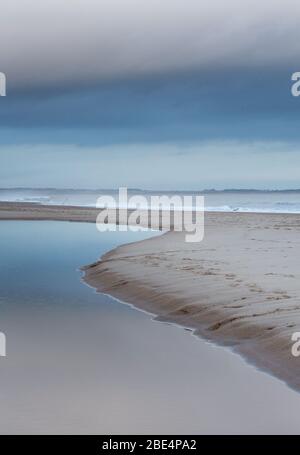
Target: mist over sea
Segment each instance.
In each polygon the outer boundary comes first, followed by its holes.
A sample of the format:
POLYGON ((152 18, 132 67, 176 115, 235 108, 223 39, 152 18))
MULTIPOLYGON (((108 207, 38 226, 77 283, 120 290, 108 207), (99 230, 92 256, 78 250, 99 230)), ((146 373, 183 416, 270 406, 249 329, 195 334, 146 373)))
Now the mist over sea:
MULTIPOLYGON (((300 189, 290 190, 228 190, 218 191, 214 190, 184 191, 156 191, 136 189, 128 189, 128 197, 136 195, 143 195, 149 200, 152 195, 164 195, 171 196, 178 195, 182 196, 193 195, 203 195, 205 199, 205 210, 209 211, 236 212, 288 213, 300 213, 300 189)), ((69 189, 36 189, 12 188, 10 189, 0 189, 0 201, 31 202, 43 204, 87 206, 91 207, 96 206, 97 199, 101 196, 106 195, 110 195, 117 199, 118 195, 118 189, 99 189, 95 190, 69 189)))

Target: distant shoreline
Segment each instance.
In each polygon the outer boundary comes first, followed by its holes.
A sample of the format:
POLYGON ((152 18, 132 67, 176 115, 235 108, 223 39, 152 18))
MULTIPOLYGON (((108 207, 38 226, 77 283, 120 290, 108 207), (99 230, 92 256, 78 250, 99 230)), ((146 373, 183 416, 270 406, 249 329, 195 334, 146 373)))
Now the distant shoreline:
MULTIPOLYGON (((213 189, 215 188, 207 189, 183 189, 179 190, 169 189, 154 189, 131 188, 129 186, 128 191, 147 193, 151 194, 164 193, 162 194, 169 193, 191 194, 198 193, 208 194, 221 193, 263 193, 261 194, 270 193, 300 193, 300 188, 271 189, 243 188, 235 188, 213 189)), ((78 192, 82 193, 87 192, 92 193, 113 192, 117 192, 119 188, 61 188, 49 187, 45 188, 15 187, 4 187, 0 188, 0 192, 15 191, 39 191, 43 192, 47 191, 62 192, 78 192)))

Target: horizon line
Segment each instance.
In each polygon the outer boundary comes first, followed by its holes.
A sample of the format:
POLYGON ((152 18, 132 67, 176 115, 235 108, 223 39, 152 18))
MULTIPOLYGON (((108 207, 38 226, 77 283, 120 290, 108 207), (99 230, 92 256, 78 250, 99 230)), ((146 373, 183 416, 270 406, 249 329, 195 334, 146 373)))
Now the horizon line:
MULTIPOLYGON (((268 189, 246 188, 231 188, 217 189, 213 188, 207 189, 196 189, 198 190, 187 189, 183 190, 179 189, 173 190, 175 189, 146 189, 131 187, 127 187, 127 191, 134 191, 148 193, 193 193, 197 192, 202 193, 210 193, 243 192, 248 193, 252 192, 259 193, 263 193, 294 192, 292 193, 299 192, 300 194, 300 188, 292 188, 276 189, 272 188, 268 189)), ((115 192, 119 191, 119 188, 73 188, 43 187, 5 187, 0 189, 0 191, 11 191, 15 190, 30 191, 51 191, 64 192, 68 191, 73 192, 90 192, 111 191, 115 192)))

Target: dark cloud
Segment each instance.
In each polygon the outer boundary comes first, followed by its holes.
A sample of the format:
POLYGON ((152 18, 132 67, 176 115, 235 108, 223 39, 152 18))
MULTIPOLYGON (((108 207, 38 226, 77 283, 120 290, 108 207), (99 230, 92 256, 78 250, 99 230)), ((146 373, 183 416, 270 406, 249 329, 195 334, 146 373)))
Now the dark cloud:
POLYGON ((57 142, 70 142, 70 136, 76 142, 101 144, 105 143, 154 141, 197 140, 205 138, 299 138, 298 118, 300 107, 300 101, 292 97, 290 91, 290 70, 279 71, 269 67, 262 71, 237 67, 235 68, 224 68, 222 72, 208 71, 172 74, 119 81, 100 83, 89 88, 80 87, 76 90, 69 87, 49 90, 31 91, 21 94, 10 94, 0 102, 0 123, 3 132, 0 141, 5 142, 5 130, 16 128, 29 138, 32 130, 39 130, 34 142, 52 142, 54 133, 57 142))

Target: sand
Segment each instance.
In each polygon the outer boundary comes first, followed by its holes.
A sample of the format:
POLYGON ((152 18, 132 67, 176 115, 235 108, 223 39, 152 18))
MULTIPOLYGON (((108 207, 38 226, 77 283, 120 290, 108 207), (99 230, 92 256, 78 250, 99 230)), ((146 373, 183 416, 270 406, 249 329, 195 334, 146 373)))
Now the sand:
MULTIPOLYGON (((240 213, 205 213, 205 237, 201 243, 185 243, 185 233, 172 231, 148 240, 119 247, 103 256, 99 261, 84 268, 86 282, 101 292, 110 294, 156 315, 159 320, 173 322, 194 330, 195 334, 220 344, 229 346, 253 364, 283 380, 296 390, 300 390, 300 358, 291 355, 292 342, 291 337, 294 332, 300 331, 300 272, 298 264, 300 253, 300 215, 240 213)), ((98 213, 97 209, 36 205, 32 204, 0 203, 0 219, 45 219, 94 222, 98 213)))

